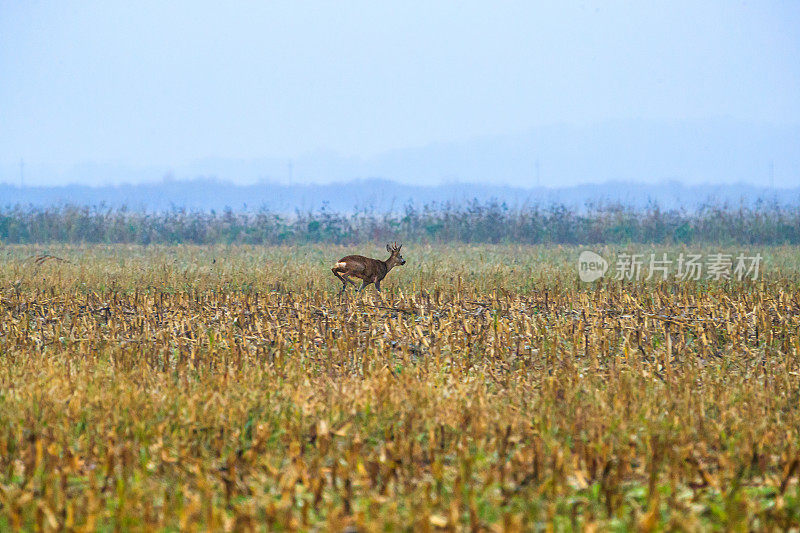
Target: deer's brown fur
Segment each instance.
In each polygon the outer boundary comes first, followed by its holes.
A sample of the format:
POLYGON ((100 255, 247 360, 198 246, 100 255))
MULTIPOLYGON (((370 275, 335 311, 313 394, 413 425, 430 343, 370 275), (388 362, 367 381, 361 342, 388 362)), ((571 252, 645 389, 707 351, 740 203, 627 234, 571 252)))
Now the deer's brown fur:
POLYGON ((347 288, 347 283, 357 286, 349 277, 354 277, 362 280, 362 286, 356 290, 361 291, 371 283, 375 284, 376 290, 380 291, 380 282, 394 266, 406 264, 400 253, 401 245, 393 244, 387 244, 386 248, 391 257, 384 261, 357 255, 349 255, 341 258, 331 270, 343 283, 342 292, 347 288))

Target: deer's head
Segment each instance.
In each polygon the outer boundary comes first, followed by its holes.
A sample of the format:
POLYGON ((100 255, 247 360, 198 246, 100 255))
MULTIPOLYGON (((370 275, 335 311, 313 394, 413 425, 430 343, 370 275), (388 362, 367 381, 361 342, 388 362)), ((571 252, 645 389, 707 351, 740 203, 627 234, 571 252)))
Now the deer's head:
POLYGON ((387 244, 386 247, 387 251, 391 254, 389 260, 387 260, 387 263, 391 262, 393 266, 394 265, 403 265, 407 262, 403 258, 400 252, 402 245, 398 245, 396 242, 391 244, 387 244))

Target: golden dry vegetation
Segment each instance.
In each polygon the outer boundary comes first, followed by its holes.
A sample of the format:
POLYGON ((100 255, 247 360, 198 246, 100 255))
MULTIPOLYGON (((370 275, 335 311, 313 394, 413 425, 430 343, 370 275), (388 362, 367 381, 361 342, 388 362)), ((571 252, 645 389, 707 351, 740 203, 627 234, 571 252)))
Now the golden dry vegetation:
POLYGON ((765 277, 759 282, 578 282, 575 265, 579 248, 495 246, 406 246, 403 250, 408 263, 387 275, 381 300, 373 290, 339 299, 330 264, 350 250, 339 247, 7 247, 0 250, 0 529, 351 530, 714 529, 752 530, 800 528, 800 343, 800 248, 763 248, 765 277))

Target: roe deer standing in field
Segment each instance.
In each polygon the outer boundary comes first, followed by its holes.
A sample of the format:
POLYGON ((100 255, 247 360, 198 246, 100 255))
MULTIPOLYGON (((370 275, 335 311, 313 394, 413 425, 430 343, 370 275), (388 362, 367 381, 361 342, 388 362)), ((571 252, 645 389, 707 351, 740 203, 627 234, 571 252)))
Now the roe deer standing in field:
POLYGON ((338 278, 344 283, 340 294, 344 292, 347 287, 348 282, 356 286, 358 285, 348 277, 352 276, 362 280, 362 286, 356 290, 361 291, 371 283, 375 283, 376 288, 380 293, 380 282, 393 267, 397 265, 404 265, 406 262, 400 254, 401 245, 393 244, 387 244, 386 249, 391 255, 387 260, 383 261, 358 255, 351 255, 344 257, 337 262, 335 267, 331 269, 334 274, 338 278))

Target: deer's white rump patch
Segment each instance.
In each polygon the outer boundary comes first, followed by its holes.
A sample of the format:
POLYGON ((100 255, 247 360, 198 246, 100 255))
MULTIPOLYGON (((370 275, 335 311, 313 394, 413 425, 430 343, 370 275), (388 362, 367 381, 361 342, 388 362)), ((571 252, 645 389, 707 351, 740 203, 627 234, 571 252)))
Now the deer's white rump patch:
POLYGON ((336 265, 337 268, 345 268, 347 267, 347 263, 345 262, 337 262, 336 265))

